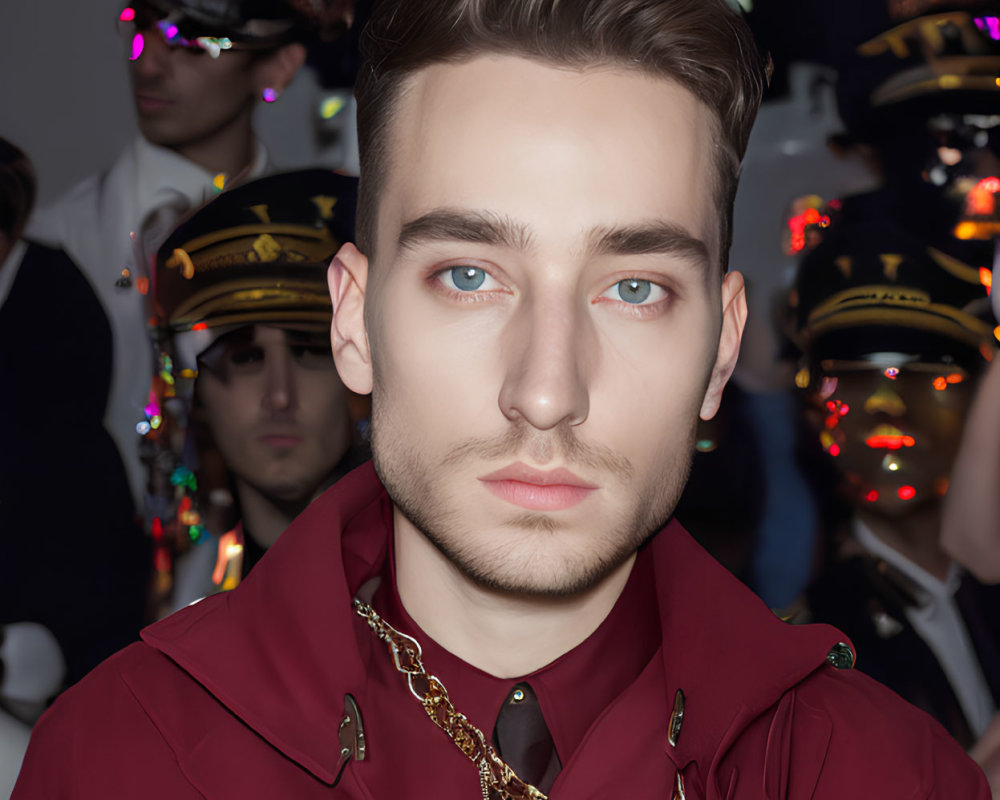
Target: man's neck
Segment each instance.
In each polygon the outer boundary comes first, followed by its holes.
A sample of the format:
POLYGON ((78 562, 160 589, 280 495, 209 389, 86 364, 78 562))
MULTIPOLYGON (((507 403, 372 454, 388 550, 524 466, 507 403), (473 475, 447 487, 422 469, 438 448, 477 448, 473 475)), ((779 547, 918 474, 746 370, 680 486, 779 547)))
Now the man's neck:
POLYGON ((245 119, 216 134, 194 142, 170 148, 183 157, 212 173, 224 173, 230 180, 245 177, 253 165, 256 145, 251 123, 251 111, 247 110, 245 119))
POLYGON ((236 489, 244 528, 262 548, 266 549, 276 542, 279 537, 295 518, 309 503, 310 499, 291 501, 279 501, 265 495, 248 483, 236 479, 236 489))
POLYGON ((941 521, 941 503, 936 501, 927 503, 909 514, 899 517, 885 517, 863 510, 858 510, 858 517, 879 539, 940 580, 946 580, 951 561, 940 545, 941 521))
POLYGON ((610 613, 627 582, 635 559, 634 554, 599 583, 585 592, 573 596, 552 598, 511 594, 483 587, 466 576, 395 508, 394 513, 394 537, 397 589, 406 611, 425 633, 441 646, 467 663, 496 677, 514 678, 529 674, 555 660, 588 638, 610 613))

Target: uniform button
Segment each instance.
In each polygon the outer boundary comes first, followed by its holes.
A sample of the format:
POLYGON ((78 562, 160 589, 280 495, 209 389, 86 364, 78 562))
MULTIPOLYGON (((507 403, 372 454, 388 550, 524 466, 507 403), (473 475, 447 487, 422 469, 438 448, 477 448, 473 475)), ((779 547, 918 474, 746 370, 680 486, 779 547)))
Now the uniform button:
POLYGON ((676 746, 683 725, 685 709, 685 696, 683 690, 679 689, 675 692, 674 706, 670 718, 668 728, 668 741, 671 746, 676 746))
POLYGON ((833 646, 827 654, 826 658, 827 662, 837 669, 849 669, 853 668, 855 661, 855 654, 848 644, 841 642, 833 646))

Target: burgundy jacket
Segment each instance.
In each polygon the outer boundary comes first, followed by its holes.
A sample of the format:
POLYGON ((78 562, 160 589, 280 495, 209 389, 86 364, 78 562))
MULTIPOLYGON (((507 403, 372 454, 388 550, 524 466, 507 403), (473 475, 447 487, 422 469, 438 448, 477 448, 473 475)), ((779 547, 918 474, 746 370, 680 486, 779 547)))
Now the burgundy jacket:
MULTIPOLYGON (((391 529, 390 503, 371 466, 365 465, 334 486, 306 510, 236 590, 208 598, 144 630, 143 641, 121 651, 60 697, 36 726, 13 799, 143 800, 381 798, 472 800, 481 795, 476 769, 430 721, 401 681, 379 679, 386 672, 369 666, 389 655, 351 608, 352 597, 363 583, 378 573, 391 529), (341 725, 348 693, 356 700, 364 726, 365 758, 341 760, 341 725)), ((676 523, 669 524, 652 542, 664 648, 640 676, 599 716, 575 753, 565 761, 550 795, 552 799, 674 798, 679 771, 689 800, 892 798, 990 799, 981 771, 937 723, 858 671, 831 667, 826 654, 844 637, 828 626, 789 626, 777 619, 755 596, 698 547, 676 523), (686 693, 685 715, 675 746, 668 741, 669 718, 677 688, 686 693)))

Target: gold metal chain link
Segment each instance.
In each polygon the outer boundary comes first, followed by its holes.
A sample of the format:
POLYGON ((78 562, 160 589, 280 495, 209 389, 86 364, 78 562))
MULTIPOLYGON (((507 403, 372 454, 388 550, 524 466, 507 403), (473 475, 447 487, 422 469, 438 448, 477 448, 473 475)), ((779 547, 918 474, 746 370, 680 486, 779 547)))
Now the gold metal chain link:
POLYGON ((430 718, 478 768, 484 800, 490 800, 490 789, 503 800, 547 800, 546 795, 533 786, 521 780, 511 768, 498 755, 481 730, 455 709, 443 684, 435 677, 427 673, 422 663, 422 648, 416 640, 396 630, 378 615, 370 605, 355 598, 353 605, 358 615, 364 619, 378 638, 385 642, 397 671, 406 676, 410 692, 419 701, 430 718))

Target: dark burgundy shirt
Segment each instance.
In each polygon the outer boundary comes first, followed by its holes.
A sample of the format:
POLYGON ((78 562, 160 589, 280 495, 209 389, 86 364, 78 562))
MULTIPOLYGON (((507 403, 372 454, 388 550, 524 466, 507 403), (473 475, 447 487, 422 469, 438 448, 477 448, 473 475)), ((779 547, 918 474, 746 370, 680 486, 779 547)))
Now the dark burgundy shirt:
MULTIPOLYGON (((444 684, 455 707, 490 738, 500 709, 517 682, 527 682, 535 692, 562 764, 566 765, 591 726, 604 709, 635 680, 658 651, 661 637, 652 559, 646 549, 640 552, 622 594, 605 620, 586 640, 556 660, 527 675, 514 678, 498 678, 468 664, 439 645, 419 628, 404 608, 396 587, 394 560, 390 536, 390 550, 382 570, 382 580, 372 599, 372 607, 395 628, 415 638, 422 647, 424 668, 444 684)), ((399 684, 405 687, 405 678, 397 673, 399 684)), ((386 650, 384 664, 391 664, 386 650)))

